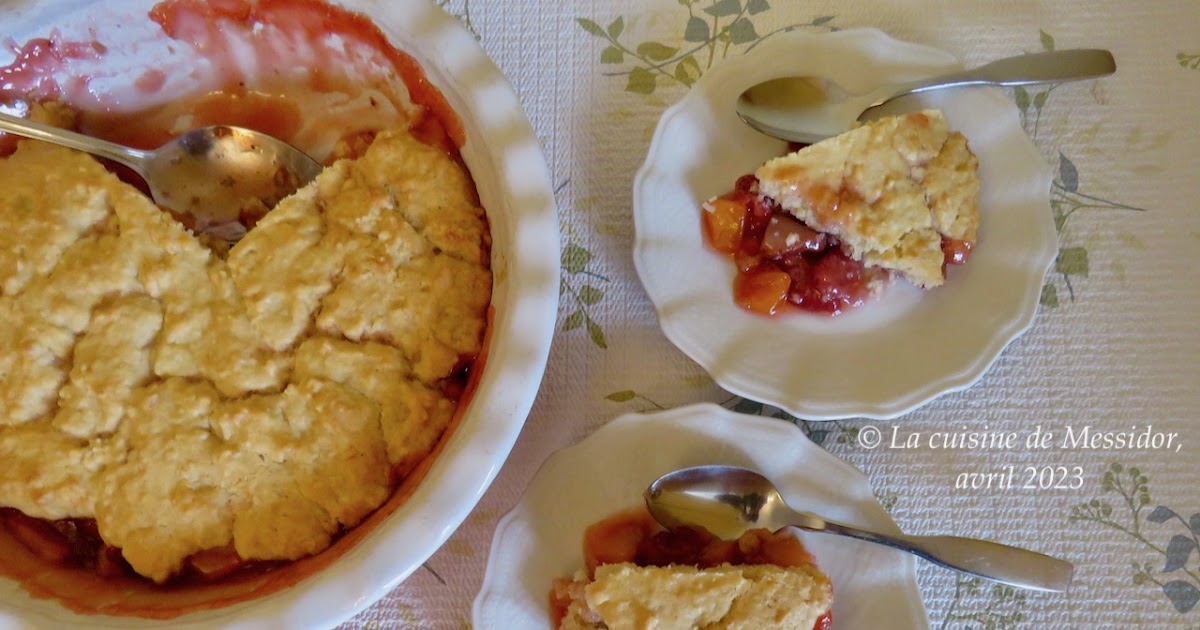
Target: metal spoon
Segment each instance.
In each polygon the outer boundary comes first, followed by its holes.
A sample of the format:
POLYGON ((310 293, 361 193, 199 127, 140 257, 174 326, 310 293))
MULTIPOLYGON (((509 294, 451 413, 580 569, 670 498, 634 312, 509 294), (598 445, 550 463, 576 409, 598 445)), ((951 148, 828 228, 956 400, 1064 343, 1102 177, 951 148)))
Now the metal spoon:
POLYGON ((234 126, 212 126, 190 131, 151 151, 139 150, 37 122, 0 113, 0 130, 86 152, 115 161, 132 169, 145 180, 156 203, 174 212, 195 217, 203 222, 218 224, 237 220, 240 209, 258 199, 268 208, 314 179, 322 169, 321 164, 294 147, 270 135, 234 126))
POLYGON ((747 469, 725 466, 701 466, 671 472, 652 482, 643 495, 649 511, 659 523, 670 529, 685 525, 702 527, 721 539, 732 540, 751 529, 764 528, 772 533, 791 525, 807 531, 832 533, 880 544, 909 552, 942 566, 1017 587, 1043 591, 1066 591, 1073 575, 1073 564, 1035 552, 982 540, 948 536, 914 536, 886 534, 837 523, 811 513, 795 511, 788 506, 770 481, 758 473, 747 469))
POLYGON ((809 144, 840 134, 850 129, 854 122, 870 116, 875 109, 900 96, 946 88, 969 86, 1012 86, 1069 81, 1107 76, 1116 71, 1115 61, 1109 50, 1077 49, 1030 54, 1005 58, 974 69, 900 85, 888 84, 861 95, 848 95, 837 85, 821 79, 805 77, 786 77, 757 84, 740 95, 735 106, 738 116, 752 128, 775 138, 809 144))

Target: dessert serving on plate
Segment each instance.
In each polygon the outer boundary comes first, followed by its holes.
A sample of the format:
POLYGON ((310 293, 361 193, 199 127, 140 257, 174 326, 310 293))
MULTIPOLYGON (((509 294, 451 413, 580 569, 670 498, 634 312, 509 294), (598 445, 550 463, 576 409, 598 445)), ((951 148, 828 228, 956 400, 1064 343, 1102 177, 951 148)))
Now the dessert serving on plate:
POLYGON ((765 530, 751 530, 736 540, 723 541, 696 527, 667 530, 658 525, 644 507, 612 515, 586 528, 583 545, 586 567, 570 578, 555 579, 550 596, 555 626, 561 630, 651 628, 687 630, 693 628, 767 628, 805 630, 825 630, 831 627, 832 589, 830 579, 818 567, 806 548, 790 533, 771 534, 765 530))
MULTIPOLYGON (((730 295, 741 269, 729 256, 755 267, 767 257, 714 253, 701 226, 704 202, 729 191, 739 176, 795 160, 815 169, 806 152, 773 163, 790 151, 786 144, 757 132, 737 118, 736 98, 751 86, 783 76, 819 77, 856 92, 957 70, 962 64, 949 53, 893 39, 876 29, 849 29, 831 33, 782 33, 707 70, 680 101, 664 112, 634 185, 635 265, 667 338, 730 392, 776 406, 804 419, 892 418, 975 382, 1035 319, 1045 274, 1057 253, 1057 236, 1049 202, 1051 170, 1022 127, 1020 113, 1004 93, 986 89, 909 95, 901 105, 913 112, 938 110, 950 128, 963 134, 978 165, 977 240, 965 265, 951 265, 943 276, 938 265, 907 264, 886 272, 897 281, 868 283, 867 288, 883 288, 864 308, 847 307, 866 298, 844 300, 840 284, 830 283, 832 304, 813 301, 822 313, 840 308, 838 317, 794 315, 770 318, 746 310, 730 295), (926 351, 914 362, 916 339, 926 351), (931 280, 942 284, 927 291, 919 287, 931 280)), ((907 238, 921 241, 925 258, 893 258, 890 250, 919 224, 907 223, 862 242, 863 249, 825 262, 832 273, 812 276, 837 280, 843 263, 867 264, 872 276, 881 273, 883 263, 947 258, 940 239, 923 227, 907 238)), ((792 291, 792 275, 768 260, 773 293, 762 298, 763 312, 793 309, 790 301, 809 295, 792 291)), ((799 192, 792 194, 785 168, 770 193, 788 218, 804 221, 787 210, 823 217, 803 210, 799 192)), ((837 236, 838 225, 805 227, 826 236, 794 240, 843 254, 852 236, 837 236)), ((926 197, 913 216, 920 224, 948 227, 950 239, 970 240, 969 231, 954 234, 955 222, 939 225, 926 197)), ((746 178, 742 187, 754 199, 772 185, 746 178)), ((932 185, 928 167, 919 183, 906 163, 899 170, 911 183, 932 185)), ((844 164, 828 166, 831 179, 851 180, 844 164)), ((793 268, 798 277, 821 269, 819 264, 793 268)), ((842 187, 831 183, 827 193, 840 201, 842 187)), ((860 129, 850 138, 869 139, 870 129, 860 129)), ((969 191, 975 186, 966 182, 948 190, 969 191)), ((790 260, 818 258, 804 252, 790 260)), ((819 175, 796 169, 792 174, 819 175)), ((963 165, 974 163, 963 153, 963 165)))
POLYGON ((595 601, 599 613, 619 606, 619 601, 656 610, 695 610, 686 600, 690 583, 722 583, 721 597, 706 602, 716 611, 733 608, 738 593, 751 594, 746 603, 775 599, 788 611, 810 610, 807 629, 827 610, 837 628, 922 628, 928 625, 916 582, 916 565, 912 556, 878 545, 865 545, 845 537, 814 535, 795 530, 773 537, 756 530, 743 541, 717 542, 702 532, 683 530, 673 538, 657 535, 662 529, 650 519, 644 507, 632 512, 621 512, 663 474, 702 462, 750 467, 773 479, 783 493, 844 522, 898 532, 861 473, 811 442, 796 425, 771 418, 739 414, 705 403, 651 413, 631 413, 611 420, 579 443, 556 452, 540 467, 516 505, 497 525, 481 590, 475 601, 473 623, 476 628, 553 629, 574 600, 595 601), (748 559, 760 567, 778 559, 784 569, 738 566, 739 559, 748 559), (587 595, 589 571, 594 566, 597 585, 591 598, 587 595), (780 583, 788 584, 787 592, 769 596, 780 583), (663 593, 661 581, 680 587, 663 593), (727 560, 729 567, 713 572, 727 560))
POLYGON ((963 134, 950 130, 941 112, 932 109, 871 121, 851 131, 766 162, 752 174, 739 179, 734 191, 704 203, 702 217, 708 243, 720 252, 733 256, 739 270, 733 289, 737 303, 749 311, 770 315, 789 303, 804 310, 836 314, 864 303, 898 274, 923 289, 944 284, 947 265, 965 263, 977 238, 979 189, 978 162, 963 134))
MULTIPOLYGON (((213 603, 184 597, 173 607, 149 607, 137 593, 246 578, 255 596, 288 585, 300 575, 262 589, 260 578, 286 562, 320 553, 381 507, 435 448, 470 395, 470 378, 479 372, 492 289, 489 224, 456 148, 462 133, 455 117, 408 57, 393 48, 365 17, 306 0, 295 2, 162 3, 150 13, 173 50, 192 46, 191 57, 168 61, 219 90, 186 96, 169 92, 172 77, 145 68, 133 87, 117 86, 105 97, 76 87, 86 71, 101 80, 106 55, 117 55, 118 41, 66 42, 61 34, 25 45, 17 62, 4 69, 6 108, 34 117, 147 146, 198 120, 253 125, 255 119, 329 163, 318 179, 261 216, 230 208, 230 217, 180 221, 156 207, 145 194, 90 156, 42 143, 7 139, 0 148, 0 409, 0 573, 14 578, 35 595, 57 597, 74 610, 164 616, 213 603), (225 229, 236 220, 246 234, 232 249, 201 238, 206 227, 225 229), (257 63, 224 64, 215 39, 249 50, 257 63), (312 61, 323 46, 335 47, 324 64, 312 61), (308 53, 298 62, 285 52, 308 53)), ((225 590, 219 603, 237 601, 239 594, 225 590)))

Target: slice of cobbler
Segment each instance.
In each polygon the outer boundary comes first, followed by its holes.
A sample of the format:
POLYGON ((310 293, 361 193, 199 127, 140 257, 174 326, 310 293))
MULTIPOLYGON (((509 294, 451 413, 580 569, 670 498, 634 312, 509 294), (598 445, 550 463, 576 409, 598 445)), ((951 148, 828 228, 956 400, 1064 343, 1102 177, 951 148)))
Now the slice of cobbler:
POLYGON ((944 284, 946 265, 965 262, 976 240, 978 225, 979 165, 963 134, 950 130, 940 110, 928 110, 874 120, 841 135, 766 162, 753 174, 740 179, 734 191, 705 203, 704 223, 710 245, 734 256, 740 270, 734 293, 738 303, 749 310, 771 314, 786 301, 804 309, 834 314, 862 304, 897 274, 925 289, 944 284))
POLYGON ((820 630, 827 629, 832 596, 829 579, 811 564, 795 567, 782 567, 769 564, 739 565, 724 564, 707 568, 685 565, 639 567, 631 563, 601 565, 597 568, 593 580, 587 581, 583 572, 567 587, 573 597, 558 630, 628 629, 689 630, 704 628, 802 630, 820 630))
POLYGON ((940 111, 929 110, 873 121, 842 135, 770 161, 756 171, 760 192, 778 202, 780 207, 814 229, 837 237, 851 257, 869 265, 897 271, 921 287, 940 286, 945 281, 942 239, 967 244, 974 243, 979 220, 977 202, 979 187, 976 159, 961 132, 951 132, 940 111))
POLYGON ((550 594, 552 617, 558 630, 606 629, 611 630, 688 630, 696 628, 826 630, 831 624, 832 588, 830 580, 817 566, 805 547, 792 534, 753 530, 732 541, 721 540, 700 529, 684 528, 668 531, 659 526, 643 507, 616 514, 589 526, 584 537, 585 570, 577 571, 573 578, 556 580, 550 594))

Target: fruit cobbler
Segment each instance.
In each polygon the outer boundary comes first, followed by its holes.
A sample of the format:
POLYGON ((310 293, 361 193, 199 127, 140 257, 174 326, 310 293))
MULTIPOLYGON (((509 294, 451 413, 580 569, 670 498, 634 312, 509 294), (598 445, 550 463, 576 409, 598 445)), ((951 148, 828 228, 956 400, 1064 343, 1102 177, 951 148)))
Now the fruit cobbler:
POLYGON ((828 577, 818 569, 811 555, 792 534, 752 530, 733 541, 722 541, 699 529, 684 528, 668 531, 658 525, 643 507, 609 517, 587 528, 583 544, 586 566, 571 578, 556 579, 550 594, 551 616, 558 630, 610 629, 625 630, 655 628, 661 630, 688 630, 699 628, 798 630, 826 630, 831 627, 832 586, 828 577))
POLYGON ((0 100, 30 117, 152 147, 190 121, 253 125, 297 143, 328 165, 317 179, 261 216, 239 218, 248 232, 231 248, 215 249, 198 234, 196 222, 164 213, 120 170, 82 153, 34 141, 0 141, 0 535, 20 544, 0 555, 0 571, 79 610, 142 614, 120 603, 137 581, 166 588, 272 571, 281 564, 323 552, 384 504, 439 443, 467 396, 468 378, 482 352, 492 288, 489 224, 452 139, 461 132, 443 100, 366 19, 312 0, 205 3, 180 0, 154 8, 161 35, 180 49, 189 41, 203 62, 195 75, 224 89, 171 103, 163 76, 138 88, 149 106, 120 115, 71 91, 78 64, 102 64, 112 45, 73 48, 52 40, 30 43, 15 64, 0 70, 8 90, 0 100), (263 75, 245 76, 202 55, 217 37, 246 40, 243 52, 336 45, 348 49, 358 68, 330 53, 327 62, 292 71, 282 83, 270 60, 258 65, 263 75), (107 595, 63 579, 63 567, 122 584, 107 595))
POLYGON ((805 311, 836 314, 861 305, 899 276, 926 290, 944 284, 947 266, 965 263, 975 243, 979 222, 977 161, 962 133, 950 130, 940 111, 928 110, 870 121, 851 131, 772 160, 738 180, 733 191, 705 202, 702 213, 705 237, 710 246, 733 259, 738 269, 733 291, 736 303, 749 311, 773 316, 789 304, 805 311))

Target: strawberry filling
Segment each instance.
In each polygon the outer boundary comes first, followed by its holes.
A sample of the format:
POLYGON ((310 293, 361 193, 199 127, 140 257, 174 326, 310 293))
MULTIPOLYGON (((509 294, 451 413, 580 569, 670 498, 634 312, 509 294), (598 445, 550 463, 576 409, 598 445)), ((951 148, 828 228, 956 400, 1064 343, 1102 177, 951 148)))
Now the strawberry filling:
MULTIPOLYGON (((733 286, 733 301, 745 310, 772 317, 793 308, 832 316, 863 305, 890 279, 890 272, 881 268, 869 267, 847 255, 836 237, 813 229, 781 209, 773 199, 759 193, 755 175, 745 175, 738 179, 733 190, 705 203, 701 213, 705 242, 713 249, 734 261, 738 269, 733 286)), ((971 251, 970 242, 942 239, 946 265, 965 263, 971 251)))

